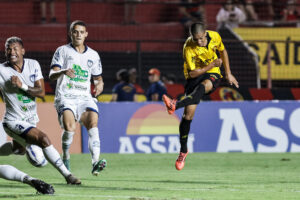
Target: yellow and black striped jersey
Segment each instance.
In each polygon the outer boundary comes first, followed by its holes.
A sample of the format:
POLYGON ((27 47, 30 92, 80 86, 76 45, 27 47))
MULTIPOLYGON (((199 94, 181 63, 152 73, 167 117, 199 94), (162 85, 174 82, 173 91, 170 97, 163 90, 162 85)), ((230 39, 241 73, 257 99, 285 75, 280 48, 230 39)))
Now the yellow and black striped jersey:
MULTIPOLYGON (((212 31, 206 31, 207 33, 208 45, 205 47, 201 47, 196 43, 198 42, 193 41, 192 36, 189 37, 186 41, 183 48, 184 68, 184 75, 186 79, 190 78, 188 74, 188 72, 206 66, 218 58, 216 52, 216 50, 220 51, 224 51, 224 46, 222 42, 222 40, 218 32, 212 31)), ((214 67, 210 70, 206 72, 209 73, 217 73, 221 75, 220 68, 218 67, 214 67)))

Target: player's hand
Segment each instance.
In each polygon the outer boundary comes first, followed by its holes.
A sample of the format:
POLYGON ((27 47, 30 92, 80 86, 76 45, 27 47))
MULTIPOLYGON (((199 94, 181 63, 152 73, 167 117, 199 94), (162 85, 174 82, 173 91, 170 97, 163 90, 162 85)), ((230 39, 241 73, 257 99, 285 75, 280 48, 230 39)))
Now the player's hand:
POLYGON ((11 82, 14 87, 21 88, 22 87, 22 83, 18 77, 19 76, 11 76, 11 82))
POLYGON ((63 73, 71 78, 75 78, 76 77, 75 72, 75 70, 73 69, 66 69, 68 70, 64 71, 65 72, 63 73))
POLYGON ((104 85, 103 82, 99 82, 101 83, 96 84, 94 90, 93 91, 95 95, 95 97, 99 96, 103 91, 103 90, 104 85))
POLYGON ((226 74, 226 78, 229 84, 231 85, 235 85, 236 88, 239 88, 239 86, 238 82, 235 77, 231 74, 228 74, 227 76, 226 74))
POLYGON ((217 59, 212 62, 214 62, 214 66, 217 67, 221 67, 222 63, 222 59, 218 59, 220 58, 217 59))

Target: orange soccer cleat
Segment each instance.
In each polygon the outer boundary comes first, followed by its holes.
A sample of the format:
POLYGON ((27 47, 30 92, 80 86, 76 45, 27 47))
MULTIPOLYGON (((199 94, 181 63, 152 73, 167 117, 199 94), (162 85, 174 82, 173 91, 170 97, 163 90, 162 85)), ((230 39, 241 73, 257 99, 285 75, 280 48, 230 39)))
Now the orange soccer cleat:
POLYGON ((170 115, 174 113, 176 108, 176 100, 174 99, 169 98, 167 95, 163 95, 163 101, 167 108, 167 110, 170 115))
POLYGON ((177 170, 181 170, 183 169, 185 164, 185 160, 188 154, 188 152, 186 153, 180 152, 175 164, 175 166, 177 170))

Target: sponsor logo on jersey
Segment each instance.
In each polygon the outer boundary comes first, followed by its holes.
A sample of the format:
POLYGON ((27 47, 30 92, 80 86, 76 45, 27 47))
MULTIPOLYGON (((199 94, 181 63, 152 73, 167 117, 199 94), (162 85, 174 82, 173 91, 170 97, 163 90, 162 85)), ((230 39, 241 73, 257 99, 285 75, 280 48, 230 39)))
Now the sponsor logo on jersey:
POLYGON ((73 59, 70 55, 67 59, 67 61, 69 61, 73 60, 73 59))
POLYGON ((74 84, 74 89, 80 90, 84 91, 87 90, 87 87, 80 85, 78 85, 74 84))
POLYGON ((17 98, 20 102, 25 103, 29 103, 33 101, 34 100, 33 96, 31 99, 30 97, 25 95, 25 92, 22 91, 22 93, 18 93, 17 96, 17 98))
POLYGON ((70 80, 77 82, 86 82, 88 78, 88 71, 84 70, 78 65, 75 65, 74 63, 73 68, 75 70, 75 74, 77 76, 74 78, 70 78, 70 80))
POLYGON ((72 89, 73 88, 73 84, 71 83, 67 83, 66 85, 68 89, 72 89))

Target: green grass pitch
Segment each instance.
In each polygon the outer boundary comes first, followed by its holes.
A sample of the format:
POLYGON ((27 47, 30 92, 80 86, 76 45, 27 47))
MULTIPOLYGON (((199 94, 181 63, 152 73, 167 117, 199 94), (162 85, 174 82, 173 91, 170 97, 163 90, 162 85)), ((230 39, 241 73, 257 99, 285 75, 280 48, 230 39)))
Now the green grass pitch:
POLYGON ((300 199, 300 155, 295 153, 278 154, 234 153, 190 153, 187 158, 185 167, 181 172, 175 169, 174 164, 177 154, 135 154, 131 155, 109 154, 102 154, 102 157, 107 159, 108 165, 106 169, 97 177, 91 175, 91 162, 89 154, 76 154, 71 156, 71 169, 74 174, 82 179, 82 186, 75 186, 67 185, 63 177, 49 164, 43 168, 36 168, 30 165, 24 156, 17 156, 13 155, 6 157, 1 157, 0 164, 10 164, 33 176, 41 179, 53 185, 56 191, 54 196, 36 195, 34 189, 24 184, 0 179, 0 199, 9 199, 44 200, 53 199, 57 200, 114 199, 147 200, 158 199, 170 199, 174 200, 181 199, 222 200, 287 200, 300 199))

